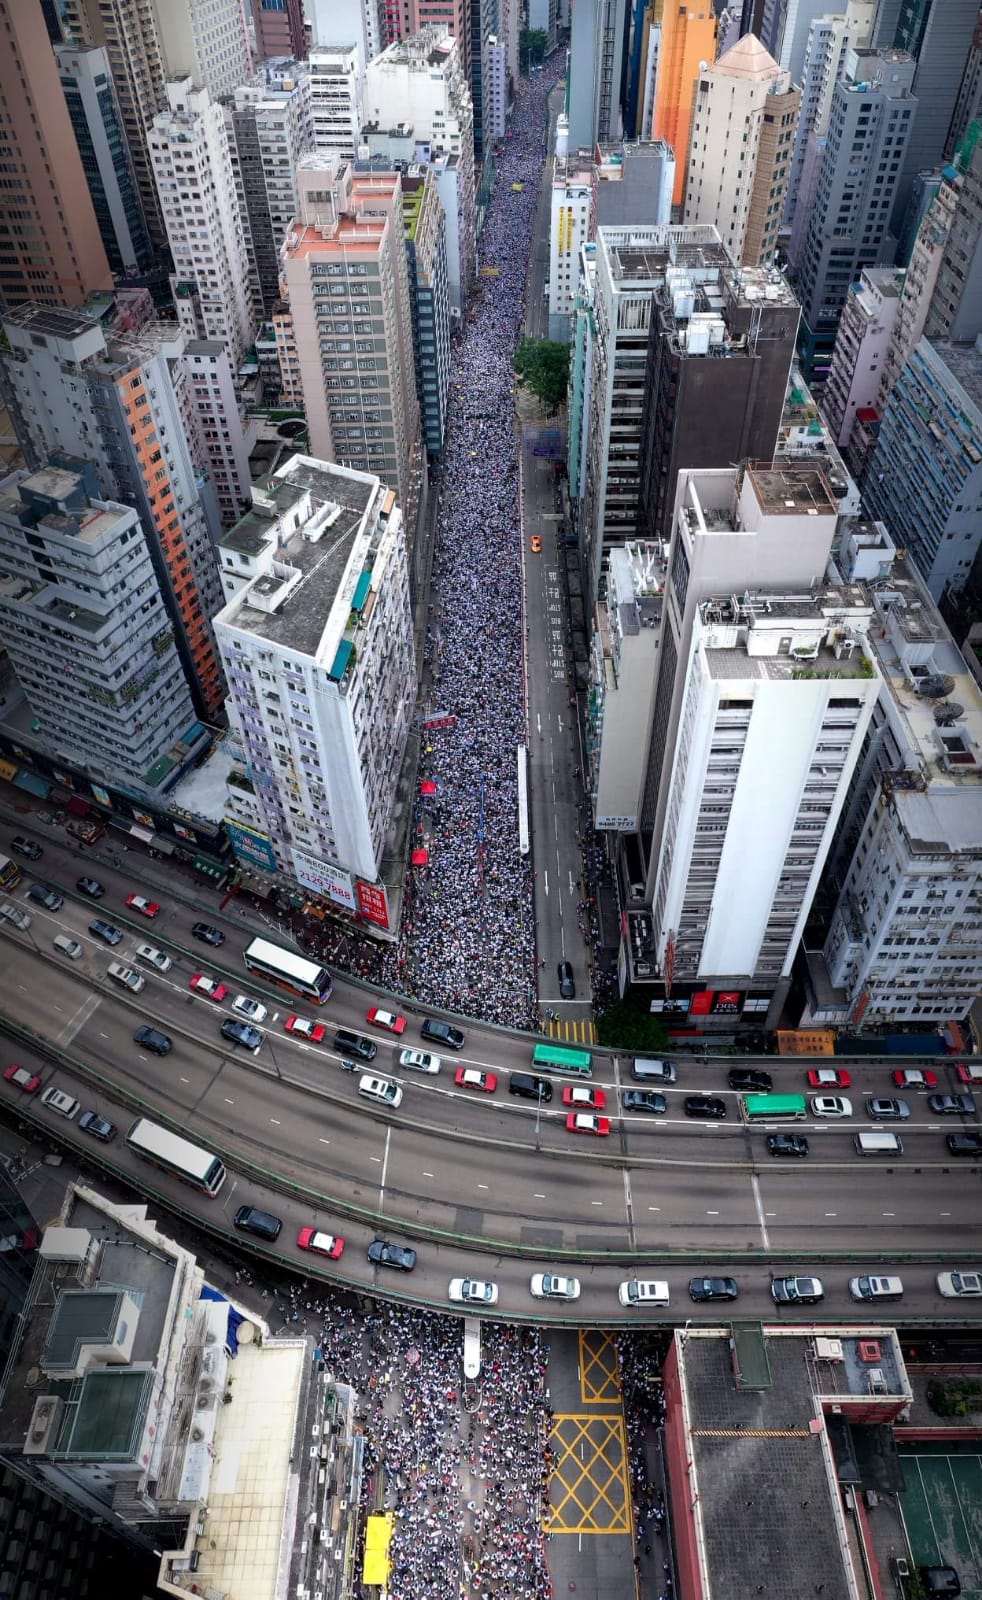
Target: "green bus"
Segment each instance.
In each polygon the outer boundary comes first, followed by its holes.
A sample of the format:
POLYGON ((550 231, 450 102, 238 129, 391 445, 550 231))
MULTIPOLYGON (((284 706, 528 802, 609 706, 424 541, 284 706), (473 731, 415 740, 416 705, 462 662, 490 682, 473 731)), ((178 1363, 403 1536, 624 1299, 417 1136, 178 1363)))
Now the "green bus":
POLYGON ((585 1076, 592 1072, 592 1055, 587 1051, 559 1047, 542 1043, 536 1046, 533 1053, 532 1064, 546 1071, 585 1076))
POLYGON ((752 1094, 743 1097, 743 1110, 748 1121, 754 1122, 768 1119, 787 1120, 804 1120, 807 1114, 806 1097, 800 1094, 783 1095, 779 1094, 752 1094))

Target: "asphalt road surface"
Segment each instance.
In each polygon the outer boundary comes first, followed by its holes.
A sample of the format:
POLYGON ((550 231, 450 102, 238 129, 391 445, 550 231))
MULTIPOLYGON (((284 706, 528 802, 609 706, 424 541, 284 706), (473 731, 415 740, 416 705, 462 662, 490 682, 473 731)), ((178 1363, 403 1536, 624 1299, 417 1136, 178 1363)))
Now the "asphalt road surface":
MULTIPOLYGON (((245 1198, 270 1205, 284 1220, 285 1255, 301 1260, 289 1232, 309 1222, 352 1239, 336 1275, 371 1281, 361 1248, 378 1232, 414 1241, 422 1254, 417 1274, 390 1287, 443 1304, 447 1278, 461 1272, 492 1277, 501 1285, 500 1315, 533 1315, 528 1273, 575 1255, 583 1289, 576 1320, 615 1320, 617 1283, 635 1273, 669 1277, 674 1314, 697 1314, 684 1289, 690 1274, 727 1269, 740 1278, 742 1311, 758 1315, 770 1308, 769 1270, 821 1270, 830 1283, 825 1309, 846 1314, 848 1264, 821 1265, 835 1251, 904 1272, 906 1316, 952 1313, 933 1291, 932 1257, 971 1265, 981 1253, 978 1164, 947 1162, 942 1135, 967 1119, 931 1117, 922 1094, 906 1093, 914 1114, 902 1128, 905 1156, 885 1163, 856 1157, 852 1141, 857 1129, 872 1126, 861 1105, 866 1093, 891 1093, 888 1064, 874 1060, 853 1067, 853 1119, 795 1124, 812 1142, 808 1161, 778 1162, 766 1155, 765 1131, 741 1123, 737 1095, 724 1087, 727 1062, 683 1062, 664 1118, 618 1114, 630 1063, 598 1055, 592 1087, 605 1093, 613 1127, 607 1139, 572 1135, 566 1128, 560 1079, 551 1105, 540 1109, 507 1094, 507 1073, 530 1062, 530 1040, 471 1023, 460 1055, 446 1051, 438 1078, 397 1070, 397 1048, 422 1043, 417 1012, 400 1042, 375 1029, 379 1050, 372 1068, 402 1081, 405 1099, 398 1114, 378 1114, 358 1096, 356 1076, 341 1073, 330 1039, 337 1024, 372 1033, 364 1018, 373 996, 342 978, 326 1008, 305 1012, 330 1025, 323 1046, 304 1045, 282 1031, 291 1007, 252 981, 238 959, 248 937, 236 923, 209 912, 206 920, 226 927, 229 939, 218 952, 196 944, 189 927, 202 913, 172 900, 152 924, 124 910, 125 893, 146 886, 99 864, 107 895, 97 905, 73 894, 76 861, 46 844, 44 878, 67 892, 64 908, 53 916, 31 903, 32 926, 26 934, 3 925, 4 1012, 86 1065, 86 1073, 47 1066, 43 1074, 124 1126, 144 1102, 223 1152, 232 1171, 217 1203, 199 1202, 206 1218, 228 1217, 245 1198), (236 993, 256 994, 270 1006, 259 1054, 228 1047, 218 1031, 236 993), (144 938, 171 951, 176 963, 166 976, 147 971, 144 993, 133 998, 106 976, 110 960, 127 961, 144 938), (695 1089, 720 1091, 728 1106, 726 1123, 693 1123, 682 1113, 682 1096, 695 1089), (175 1049, 162 1059, 138 1050, 131 1034, 145 1020, 169 1033, 175 1049), (200 970, 229 980, 229 995, 221 1006, 191 994, 188 979, 200 970), (494 1073, 500 1081, 491 1095, 454 1087, 453 1073, 460 1064, 494 1073), (110 950, 86 932, 95 914, 125 929, 123 943, 110 950), (63 930, 84 943, 83 959, 69 963, 50 943, 63 930)), ((139 1167, 119 1139, 90 1152, 195 1206, 189 1191, 139 1167)), ((780 1088, 804 1089, 804 1066, 768 1059, 780 1088)), ((86 1135, 34 1105, 55 1133, 81 1144, 86 1135)), ((5 1083, 4 1101, 25 1110, 23 1095, 5 1083)), ((953 1068, 940 1062, 941 1089, 955 1088, 953 1068)), ((10 1044, 6 1060, 30 1060, 30 1052, 10 1044)), ((28 876, 13 898, 24 905, 28 876)))

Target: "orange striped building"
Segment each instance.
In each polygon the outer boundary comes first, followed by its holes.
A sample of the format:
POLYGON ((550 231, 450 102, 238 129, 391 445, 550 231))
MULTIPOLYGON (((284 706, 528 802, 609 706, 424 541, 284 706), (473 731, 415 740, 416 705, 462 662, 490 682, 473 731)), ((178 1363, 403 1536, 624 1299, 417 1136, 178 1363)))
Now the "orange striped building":
POLYGON ((710 0, 690 0, 690 4, 680 6, 673 0, 667 0, 664 10, 653 119, 652 138, 666 141, 674 148, 676 161, 673 206, 684 202, 692 110, 695 87, 702 63, 713 64, 716 54, 716 20, 710 0))

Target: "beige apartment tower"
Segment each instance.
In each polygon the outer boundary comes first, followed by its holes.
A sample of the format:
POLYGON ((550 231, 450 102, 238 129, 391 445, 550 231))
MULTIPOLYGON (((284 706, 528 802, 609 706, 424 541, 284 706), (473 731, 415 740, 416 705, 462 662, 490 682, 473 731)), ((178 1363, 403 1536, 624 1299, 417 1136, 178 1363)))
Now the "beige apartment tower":
POLYGON ((785 201, 801 97, 788 72, 782 69, 753 34, 745 35, 713 65, 701 69, 695 85, 683 219, 686 224, 714 224, 737 264, 749 266, 767 265, 773 256, 785 201))
POLYGON ((409 543, 413 543, 422 467, 421 422, 414 375, 410 299, 405 250, 401 180, 398 172, 358 173, 338 156, 312 153, 301 159, 297 172, 298 214, 282 249, 281 262, 290 305, 293 338, 308 420, 311 455, 379 476, 395 492, 404 511, 409 543))
POLYGON ((67 307, 79 305, 92 291, 112 288, 112 279, 40 4, 26 4, 21 0, 0 0, 0 141, 5 147, 3 204, 0 208, 0 304, 8 308, 28 301, 67 307))

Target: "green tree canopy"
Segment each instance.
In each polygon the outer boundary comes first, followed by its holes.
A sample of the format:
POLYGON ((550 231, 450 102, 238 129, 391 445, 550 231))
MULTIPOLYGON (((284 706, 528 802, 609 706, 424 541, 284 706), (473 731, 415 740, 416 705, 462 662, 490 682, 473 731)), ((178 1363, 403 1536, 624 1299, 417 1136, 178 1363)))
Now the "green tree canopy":
POLYGON ((519 48, 520 63, 527 74, 531 65, 538 65, 544 59, 548 43, 548 37, 546 31, 539 29, 524 29, 520 31, 519 48))
POLYGON ((643 997, 630 996, 613 1001, 596 1017, 597 1042, 610 1048, 619 1048, 632 1053, 646 1053, 658 1055, 667 1048, 668 1042, 663 1026, 650 1012, 643 997))
POLYGON ((570 348, 566 344, 523 337, 519 342, 514 359, 514 367, 521 383, 553 412, 564 402, 567 392, 570 358, 570 348))

